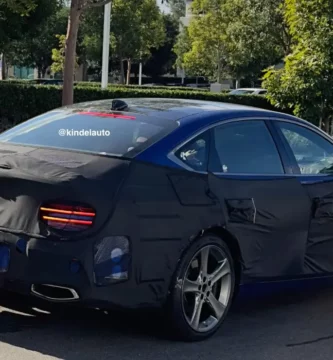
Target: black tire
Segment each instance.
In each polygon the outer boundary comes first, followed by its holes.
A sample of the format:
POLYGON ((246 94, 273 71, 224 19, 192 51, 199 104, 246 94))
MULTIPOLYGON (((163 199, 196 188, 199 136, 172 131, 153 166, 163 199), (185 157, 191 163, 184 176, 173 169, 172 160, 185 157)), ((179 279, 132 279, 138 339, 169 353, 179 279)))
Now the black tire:
POLYGON ((222 239, 212 234, 207 234, 195 240, 188 248, 180 260, 172 284, 168 301, 168 309, 167 314, 170 327, 171 335, 179 340, 192 342, 204 340, 212 336, 220 327, 228 313, 232 302, 235 289, 235 268, 234 261, 227 245, 222 239), (204 332, 195 331, 190 325, 186 319, 183 303, 183 293, 182 284, 187 271, 194 256, 202 249, 209 245, 212 245, 222 250, 230 265, 230 272, 231 286, 229 299, 223 315, 216 325, 211 330, 204 332))

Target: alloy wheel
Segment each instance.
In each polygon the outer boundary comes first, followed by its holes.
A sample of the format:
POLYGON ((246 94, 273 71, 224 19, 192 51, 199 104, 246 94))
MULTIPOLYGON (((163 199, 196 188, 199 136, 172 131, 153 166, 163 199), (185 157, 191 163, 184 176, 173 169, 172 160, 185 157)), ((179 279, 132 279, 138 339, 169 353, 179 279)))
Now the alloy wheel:
POLYGON ((221 247, 213 245, 207 245, 200 249, 192 258, 186 271, 182 286, 183 311, 187 322, 193 330, 201 333, 210 331, 219 323, 225 312, 230 300, 232 286, 231 267, 227 256, 221 247))

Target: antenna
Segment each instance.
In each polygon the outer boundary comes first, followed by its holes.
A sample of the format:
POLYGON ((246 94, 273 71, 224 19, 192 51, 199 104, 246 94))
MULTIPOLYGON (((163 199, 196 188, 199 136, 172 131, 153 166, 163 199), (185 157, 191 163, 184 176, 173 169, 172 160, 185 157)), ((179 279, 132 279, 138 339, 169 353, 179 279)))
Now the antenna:
POLYGON ((121 100, 114 100, 113 99, 112 104, 111 110, 116 111, 126 111, 128 108, 128 104, 125 102, 121 100))

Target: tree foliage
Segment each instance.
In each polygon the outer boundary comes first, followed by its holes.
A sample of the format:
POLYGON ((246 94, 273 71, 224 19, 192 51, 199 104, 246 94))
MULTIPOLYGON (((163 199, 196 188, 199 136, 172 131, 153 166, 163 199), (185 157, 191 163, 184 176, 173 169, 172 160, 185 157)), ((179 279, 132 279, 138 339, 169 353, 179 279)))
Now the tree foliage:
MULTIPOLYGON (((12 41, 7 52, 7 58, 10 63, 20 66, 32 67, 38 69, 39 76, 44 77, 47 69, 52 65, 52 50, 58 47, 58 42, 57 35, 65 34, 68 16, 68 9, 59 6, 59 9, 54 5, 55 12, 44 19, 42 23, 38 25, 32 33, 30 32, 23 34, 21 40, 12 41)), ((48 0, 51 6, 52 1, 57 6, 57 0, 48 0)))
MULTIPOLYGON (((84 13, 82 17, 82 21, 79 33, 79 38, 81 38, 81 49, 90 63, 97 63, 101 68, 102 64, 103 33, 104 12, 102 7, 98 7, 84 13)), ((112 56, 113 54, 109 54, 112 56)))
POLYGON ((324 122, 327 131, 333 112, 333 0, 286 0, 286 5, 284 9, 284 14, 292 39, 292 53, 285 58, 285 68, 278 70, 270 68, 265 75, 264 86, 268 88, 272 102, 282 108, 292 108, 297 116, 303 117, 320 125, 324 122))
POLYGON ((160 47, 165 42, 165 37, 163 19, 155 0, 113 0, 111 30, 112 39, 111 43, 113 52, 119 60, 123 67, 123 62, 127 60, 128 68, 126 81, 128 85, 130 81, 131 64, 136 61, 143 60, 150 57, 152 49, 160 47))
POLYGON ((12 44, 13 41, 20 40, 29 37, 34 37, 38 31, 39 26, 45 22, 50 16, 56 12, 60 4, 60 0, 36 0, 29 2, 27 0, 26 4, 35 4, 28 7, 29 11, 27 15, 23 16, 22 13, 25 14, 23 6, 24 2, 19 2, 7 0, 0 0, 0 53, 7 51, 6 47, 12 44))
POLYGON ((2 5, 6 6, 9 10, 17 14, 19 14, 23 16, 27 16, 28 15, 38 7, 38 3, 37 0, 0 0, 0 6, 2 5))
POLYGON ((196 71, 198 71, 198 76, 201 72, 200 67, 195 69, 196 61, 190 64, 190 68, 186 69, 187 63, 185 63, 185 55, 189 53, 192 49, 192 45, 190 37, 188 28, 184 26, 182 26, 180 31, 177 37, 177 40, 174 46, 173 50, 176 56, 175 66, 176 66, 181 69, 184 69, 188 70, 189 75, 196 75, 196 71))
POLYGON ((186 0, 169 0, 165 2, 167 2, 170 8, 172 14, 175 19, 178 20, 182 17, 185 16, 186 10, 186 0))
POLYGON ((172 16, 168 15, 164 15, 163 20, 164 30, 166 37, 163 45, 157 48, 156 47, 151 50, 151 56, 144 65, 143 70, 144 74, 153 78, 157 78, 159 76, 173 71, 174 64, 176 60, 176 56, 174 52, 173 53, 173 48, 175 45, 179 31, 179 27, 178 23, 172 16))
POLYGON ((265 67, 279 62, 288 51, 290 39, 281 12, 282 0, 194 0, 192 7, 193 18, 190 23, 187 35, 186 31, 181 35, 175 50, 178 55, 178 63, 182 63, 189 72, 196 73, 200 71, 204 75, 219 81, 223 76, 230 75, 236 78, 250 77, 257 78, 265 67), (190 50, 184 53, 184 49, 190 46, 190 50))
MULTIPOLYGON (((40 0, 28 1, 0 0, 0 54, 3 54, 2 78, 6 78, 6 63, 9 61, 18 60, 18 56, 21 60, 23 55, 27 57, 27 52, 18 45, 23 43, 30 42, 38 36, 38 32, 40 28, 47 20, 51 15, 55 13, 61 4, 61 0, 40 0)), ((37 54, 39 49, 30 48, 30 50, 37 54)))
POLYGON ((278 63, 290 50, 290 37, 287 30, 281 10, 284 0, 227 0, 223 7, 223 11, 227 25, 225 39, 228 56, 228 65, 232 74, 238 78, 249 76, 255 79, 261 76, 261 71, 268 66, 278 63))
MULTIPOLYGON (((223 6, 226 0, 194 0, 192 7, 192 11, 195 18, 189 23, 188 32, 189 42, 191 45, 190 51, 184 53, 182 61, 186 70, 193 74, 197 74, 199 70, 202 74, 221 82, 222 77, 225 73, 227 65, 225 36, 226 32, 226 25, 223 12, 223 6)), ((182 34, 186 41, 187 31, 182 34)), ((187 46, 188 42, 183 45, 187 46)))

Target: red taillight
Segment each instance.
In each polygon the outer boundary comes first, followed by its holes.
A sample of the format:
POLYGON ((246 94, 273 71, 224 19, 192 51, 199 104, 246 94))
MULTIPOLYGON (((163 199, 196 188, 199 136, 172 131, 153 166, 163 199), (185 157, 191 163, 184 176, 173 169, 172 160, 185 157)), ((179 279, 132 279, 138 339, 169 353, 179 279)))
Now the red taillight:
POLYGON ((111 113, 96 112, 88 111, 83 111, 78 113, 81 115, 87 115, 101 117, 117 118, 120 119, 134 120, 137 118, 133 116, 132 116, 111 113))
POLYGON ((93 226, 94 220, 96 215, 95 211, 91 208, 74 205, 52 204, 48 204, 40 207, 41 220, 45 223, 50 227, 58 230, 67 231, 80 231, 85 230, 93 226))

